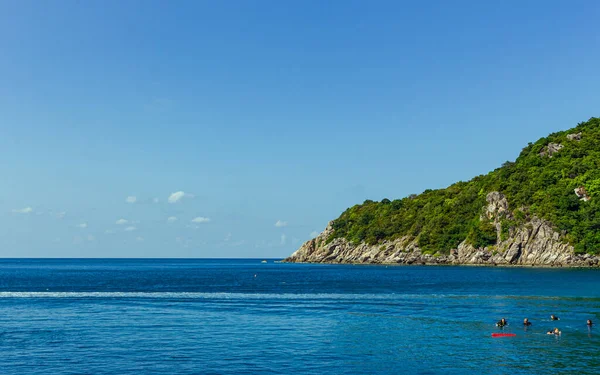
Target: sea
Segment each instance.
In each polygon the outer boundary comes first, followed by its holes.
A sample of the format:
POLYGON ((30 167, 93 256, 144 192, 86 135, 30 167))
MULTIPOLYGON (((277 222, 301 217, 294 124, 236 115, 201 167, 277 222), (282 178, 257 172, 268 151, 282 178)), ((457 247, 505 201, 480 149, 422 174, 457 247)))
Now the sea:
POLYGON ((288 264, 259 259, 0 259, 0 374, 390 374, 531 374, 548 373, 599 374, 600 370, 600 270, 440 266, 399 266, 288 264), (514 337, 492 338, 494 332, 515 333, 514 337), (510 324, 502 330, 494 324, 503 317, 510 324), (547 335, 547 331, 556 327, 562 331, 561 336, 547 335), (591 319, 599 325, 588 328, 585 320, 591 319), (521 323, 525 317, 533 323, 527 328, 521 323), (555 313, 561 320, 551 322, 550 315, 555 313))

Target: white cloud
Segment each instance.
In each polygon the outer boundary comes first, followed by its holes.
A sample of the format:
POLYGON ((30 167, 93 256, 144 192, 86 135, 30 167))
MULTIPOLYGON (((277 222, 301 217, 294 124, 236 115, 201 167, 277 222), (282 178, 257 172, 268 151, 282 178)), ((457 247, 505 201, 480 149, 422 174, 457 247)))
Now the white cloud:
POLYGON ((144 238, 140 236, 138 236, 137 238, 136 236, 136 241, 140 242, 144 241, 144 238))
POLYGON ((59 212, 56 214, 56 218, 61 219, 65 217, 66 216, 66 212, 62 211, 64 212, 59 212))
POLYGON ((15 213, 24 214, 28 214, 34 211, 33 210, 31 207, 24 207, 26 208, 18 209, 13 209, 12 212, 15 213))
POLYGON ((225 236, 224 241, 226 242, 230 240, 232 236, 232 235, 233 234, 229 233, 225 236))
POLYGON ((179 191, 171 194, 168 198, 168 202, 171 203, 175 203, 185 196, 185 194, 183 191, 179 191))
POLYGON ((310 234, 310 237, 313 238, 317 237, 319 234, 320 233, 316 231, 312 231, 310 234))
POLYGON ((171 216, 167 218, 167 222, 171 222, 170 223, 177 221, 177 217, 173 216, 171 216))
POLYGON ((86 223, 81 223, 76 226, 78 227, 84 229, 88 227, 88 224, 86 223))
POLYGON ((92 235, 88 235, 87 238, 87 240, 91 242, 94 241, 95 241, 95 237, 92 235))
POLYGON ((128 203, 132 204, 136 202, 137 201, 137 197, 135 196, 128 196, 125 201, 128 203))
POLYGON ((105 229, 105 234, 111 234, 115 233, 115 231, 111 229, 107 229, 106 231, 105 229))
POLYGON ((281 245, 285 245, 286 243, 287 238, 285 234, 283 234, 281 235, 281 239, 280 243, 281 245))
POLYGON ((276 227, 285 227, 289 224, 285 221, 279 220, 274 224, 275 226, 276 227))
POLYGON ((193 223, 206 223, 211 221, 211 219, 206 217, 197 217, 192 220, 193 223))
POLYGON ((137 229, 135 226, 129 226, 124 229, 124 230, 129 232, 134 231, 137 229))
POLYGON ((128 223, 128 220, 122 218, 118 220, 114 223, 118 225, 123 225, 128 223))

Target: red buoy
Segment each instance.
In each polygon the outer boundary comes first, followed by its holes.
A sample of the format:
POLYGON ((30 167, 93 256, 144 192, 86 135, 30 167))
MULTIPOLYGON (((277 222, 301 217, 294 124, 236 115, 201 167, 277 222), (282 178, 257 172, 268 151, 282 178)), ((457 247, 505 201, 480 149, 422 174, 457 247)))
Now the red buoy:
POLYGON ((512 337, 517 335, 513 333, 492 333, 492 337, 512 337))

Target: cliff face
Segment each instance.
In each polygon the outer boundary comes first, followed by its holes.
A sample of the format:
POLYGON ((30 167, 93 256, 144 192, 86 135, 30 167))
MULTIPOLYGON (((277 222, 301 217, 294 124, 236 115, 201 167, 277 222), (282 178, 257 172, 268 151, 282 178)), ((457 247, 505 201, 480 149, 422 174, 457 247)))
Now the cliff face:
POLYGON ((536 217, 527 218, 519 225, 503 231, 502 219, 512 219, 506 198, 500 192, 491 192, 486 196, 488 204, 481 216, 480 220, 488 220, 493 223, 497 231, 497 240, 495 245, 482 248, 475 248, 463 240, 456 249, 450 249, 449 254, 425 254, 419 249, 416 239, 405 237, 372 245, 364 243, 354 244, 343 238, 336 238, 328 244, 327 240, 334 231, 331 221, 323 232, 314 239, 307 241, 284 262, 330 263, 395 264, 509 265, 595 267, 600 266, 600 257, 587 254, 575 254, 574 249, 552 228, 551 224, 536 217))

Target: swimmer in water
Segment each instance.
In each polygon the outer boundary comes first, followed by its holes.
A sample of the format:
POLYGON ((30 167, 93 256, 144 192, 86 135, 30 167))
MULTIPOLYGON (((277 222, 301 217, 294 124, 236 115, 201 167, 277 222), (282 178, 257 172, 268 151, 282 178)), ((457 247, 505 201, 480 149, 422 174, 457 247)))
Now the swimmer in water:
POLYGON ((561 335, 561 331, 557 328, 553 329, 555 330, 551 330, 546 333, 549 335, 561 335))
POLYGON ((591 327, 593 324, 592 320, 588 319, 587 322, 587 326, 591 327))
POLYGON ((503 318, 495 324, 497 325, 495 326, 502 327, 503 327, 507 325, 507 322, 505 318, 503 318))
POLYGON ((559 317, 555 316, 556 315, 552 315, 551 314, 550 319, 554 321, 555 320, 560 320, 559 317))
POLYGON ((532 323, 527 319, 529 318, 525 318, 523 322, 523 325, 526 326, 531 326, 532 323))

